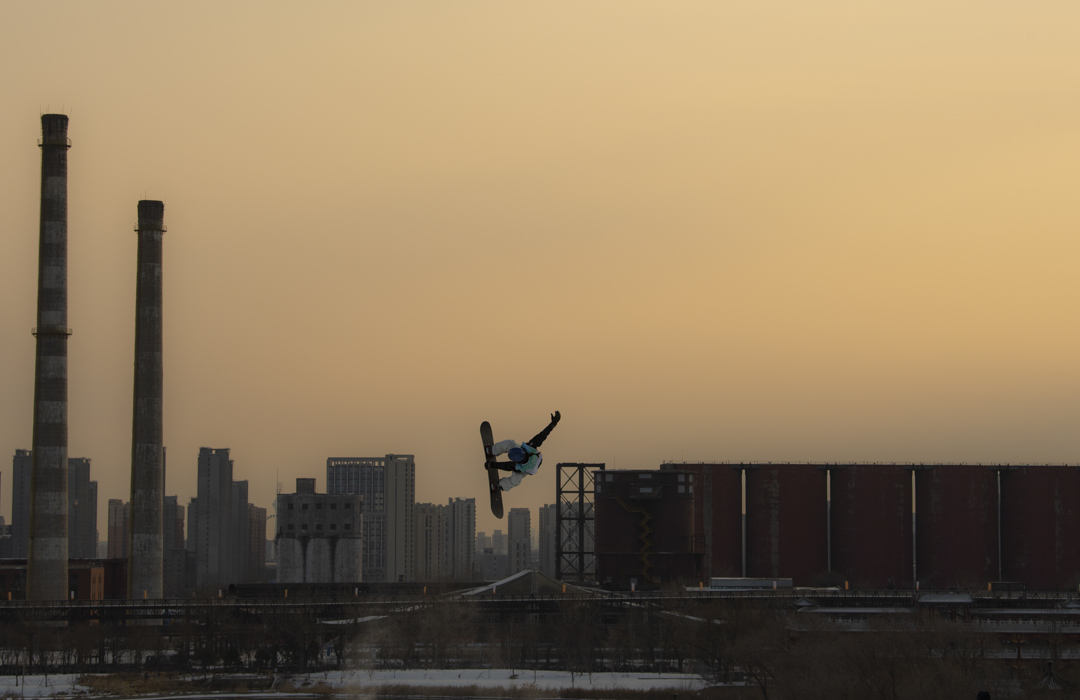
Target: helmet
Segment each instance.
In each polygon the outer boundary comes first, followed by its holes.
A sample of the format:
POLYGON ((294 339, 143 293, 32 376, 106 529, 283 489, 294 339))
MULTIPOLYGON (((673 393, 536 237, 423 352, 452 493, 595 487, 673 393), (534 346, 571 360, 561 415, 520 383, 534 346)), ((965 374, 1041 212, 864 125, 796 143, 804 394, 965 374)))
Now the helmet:
POLYGON ((525 449, 519 447, 515 447, 510 449, 507 453, 508 458, 514 463, 521 464, 528 460, 529 456, 525 449))

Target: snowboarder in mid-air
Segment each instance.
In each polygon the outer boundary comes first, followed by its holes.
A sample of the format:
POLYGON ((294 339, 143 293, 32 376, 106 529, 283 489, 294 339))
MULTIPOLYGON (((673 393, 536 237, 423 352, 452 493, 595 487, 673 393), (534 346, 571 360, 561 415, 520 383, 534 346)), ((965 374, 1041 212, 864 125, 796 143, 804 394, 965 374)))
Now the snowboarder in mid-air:
POLYGON ((487 454, 487 468, 510 472, 509 476, 497 480, 490 479, 491 491, 506 491, 519 485, 526 475, 534 475, 543 461, 539 448, 561 418, 560 411, 552 413, 550 423, 539 433, 529 440, 520 444, 513 440, 508 439, 493 444, 486 448, 487 454), (505 453, 510 461, 498 462, 494 458, 505 453))

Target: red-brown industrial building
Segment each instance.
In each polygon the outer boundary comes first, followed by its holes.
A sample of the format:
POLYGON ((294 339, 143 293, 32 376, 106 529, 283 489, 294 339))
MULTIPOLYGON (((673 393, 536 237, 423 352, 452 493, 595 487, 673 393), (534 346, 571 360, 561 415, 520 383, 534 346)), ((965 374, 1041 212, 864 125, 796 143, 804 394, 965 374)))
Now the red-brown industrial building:
MULTIPOLYGON (((126 597, 127 567, 127 559, 70 559, 68 563, 68 596, 75 600, 121 599, 126 597)), ((24 600, 26 595, 27 559, 6 559, 0 561, 0 600, 24 600)))
MULTIPOLYGON (((1080 467, 1067 465, 851 464, 708 464, 676 463, 662 465, 660 472, 691 474, 695 490, 685 507, 692 509, 694 546, 700 553, 701 570, 681 576, 690 585, 711 577, 730 576, 791 578, 795 586, 842 585, 861 588, 984 589, 995 580, 1021 584, 1029 590, 1076 590, 1080 582, 1080 467)), ((605 531, 616 520, 604 520, 598 491, 596 530, 598 567, 611 534, 605 531)), ((686 515, 669 515, 651 521, 657 536, 665 526, 683 532, 686 515)))
POLYGON ((699 535, 702 543, 703 565, 703 575, 722 577, 740 577, 745 575, 743 556, 743 516, 742 485, 743 471, 736 465, 685 464, 664 466, 686 471, 694 476, 694 533, 699 535))
POLYGON ((694 474, 681 471, 625 471, 608 470, 596 472, 594 501, 596 561, 597 577, 603 586, 627 589, 635 585, 654 587, 665 583, 700 579, 701 565, 701 549, 694 536, 694 474))
POLYGON ((828 568, 826 482, 826 471, 814 465, 753 465, 746 470, 746 576, 754 578, 774 578, 789 577, 796 581, 813 581, 828 568))
POLYGON ((1080 470, 1076 467, 1021 466, 1001 469, 1002 574, 1005 579, 1026 582, 1030 588, 1047 589, 1076 588, 1080 578, 1080 470))
POLYGON ((965 589, 986 588, 988 582, 1001 579, 998 561, 997 473, 986 465, 934 465, 915 469, 916 495, 916 530, 917 574, 920 588, 958 588, 965 589))
POLYGON ((857 465, 844 468, 829 468, 831 504, 830 513, 830 533, 831 555, 827 573, 832 572, 833 583, 843 580, 859 588, 909 588, 913 579, 913 550, 912 469, 897 465, 857 465))

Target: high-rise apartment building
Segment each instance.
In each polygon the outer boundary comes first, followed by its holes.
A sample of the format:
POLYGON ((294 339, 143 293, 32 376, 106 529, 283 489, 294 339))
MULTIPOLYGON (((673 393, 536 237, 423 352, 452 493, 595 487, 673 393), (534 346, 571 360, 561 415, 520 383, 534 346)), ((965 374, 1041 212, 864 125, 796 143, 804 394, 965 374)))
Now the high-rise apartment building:
POLYGON ((32 454, 30 450, 16 449, 13 461, 12 497, 11 552, 12 558, 21 559, 28 559, 29 539, 30 507, 30 491, 32 460, 32 454))
POLYGON ((185 509, 179 505, 177 496, 165 496, 163 500, 164 504, 163 517, 163 591, 165 598, 187 597, 190 593, 186 588, 187 574, 187 551, 185 547, 185 509))
POLYGON ((266 529, 267 517, 267 509, 247 503, 247 532, 246 541, 247 549, 245 559, 245 572, 244 581, 249 582, 264 582, 266 578, 266 547, 267 535, 266 529))
POLYGON ((508 515, 508 576, 531 568, 531 515, 528 508, 511 508, 508 515))
POLYGON ((195 589, 219 589, 237 581, 238 565, 236 540, 238 520, 234 510, 233 497, 239 493, 239 489, 234 490, 232 477, 233 465, 228 448, 215 449, 202 447, 198 455, 197 496, 193 501, 197 511, 193 517, 188 516, 193 535, 197 535, 194 545, 195 557, 195 589))
POLYGON ((556 575, 557 504, 548 504, 539 507, 538 530, 539 570, 553 579, 556 575))
POLYGON ((496 529, 492 535, 492 547, 495 554, 499 555, 503 555, 507 554, 507 542, 506 535, 502 530, 496 529))
POLYGON ((490 581, 496 581, 507 577, 507 556, 504 554, 495 554, 491 548, 487 548, 476 555, 476 561, 478 573, 481 580, 490 581))
POLYGON ((127 503, 120 499, 108 499, 108 559, 126 559, 128 553, 127 549, 129 536, 128 529, 128 522, 129 516, 127 503))
POLYGON ((486 532, 481 531, 476 534, 476 542, 475 551, 477 556, 485 552, 485 550, 493 550, 492 538, 486 534, 486 532))
POLYGON ((265 509, 252 509, 248 501, 248 481, 233 481, 233 462, 228 448, 215 449, 202 447, 198 459, 198 495, 191 500, 188 510, 188 550, 194 553, 194 568, 193 585, 195 589, 212 592, 234 583, 260 582, 264 579, 265 525, 265 509))
MULTIPOLYGON (((0 559, 4 559, 11 558, 11 544, 10 527, 5 521, 4 517, 0 515, 0 559)), ((0 503, 2 503, 2 487, 0 487, 0 503)), ((2 484, 2 472, 0 472, 0 484, 2 484)))
POLYGON ((6 524, 4 517, 0 515, 0 559, 6 559, 11 558, 11 545, 10 526, 6 524))
POLYGON ((68 458, 68 523, 69 527, 68 544, 69 559, 78 558, 92 559, 96 557, 97 547, 97 513, 98 483, 90 479, 90 458, 68 458))
POLYGON ((233 568, 230 583, 250 581, 250 570, 251 529, 249 523, 248 500, 249 490, 247 480, 232 482, 231 520, 232 522, 230 543, 233 568))
POLYGON ((465 581, 474 580, 476 564, 474 543, 475 535, 476 506, 474 498, 450 498, 445 508, 446 518, 446 544, 444 548, 444 574, 455 581, 465 581))
POLYGON ((189 553, 194 554, 198 540, 198 497, 191 497, 186 509, 187 521, 187 530, 185 534, 185 547, 189 553))
POLYGON ((417 581, 438 581, 446 575, 443 568, 445 556, 444 550, 447 542, 447 530, 446 507, 429 503, 417 503, 415 509, 416 525, 415 529, 416 541, 415 549, 416 559, 414 574, 417 581))
POLYGON ((163 500, 163 546, 165 551, 173 549, 183 549, 185 545, 185 509, 179 505, 177 496, 165 496, 163 500))
POLYGON ((413 581, 414 575, 416 538, 414 533, 415 523, 415 463, 413 455, 389 454, 381 458, 327 458, 327 494, 360 494, 363 500, 363 539, 362 564, 365 580, 375 582, 413 581))

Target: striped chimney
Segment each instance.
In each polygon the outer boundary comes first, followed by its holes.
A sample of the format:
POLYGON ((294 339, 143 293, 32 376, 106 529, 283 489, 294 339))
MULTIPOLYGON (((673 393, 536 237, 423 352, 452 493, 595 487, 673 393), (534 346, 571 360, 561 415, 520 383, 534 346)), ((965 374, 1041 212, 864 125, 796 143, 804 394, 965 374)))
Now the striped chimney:
POLYGON ((39 242, 39 260, 36 349, 29 544, 26 596, 28 600, 61 600, 69 598, 68 585, 67 343, 70 330, 67 326, 67 187, 68 116, 59 114, 41 115, 42 137, 40 144, 42 155, 39 242))

